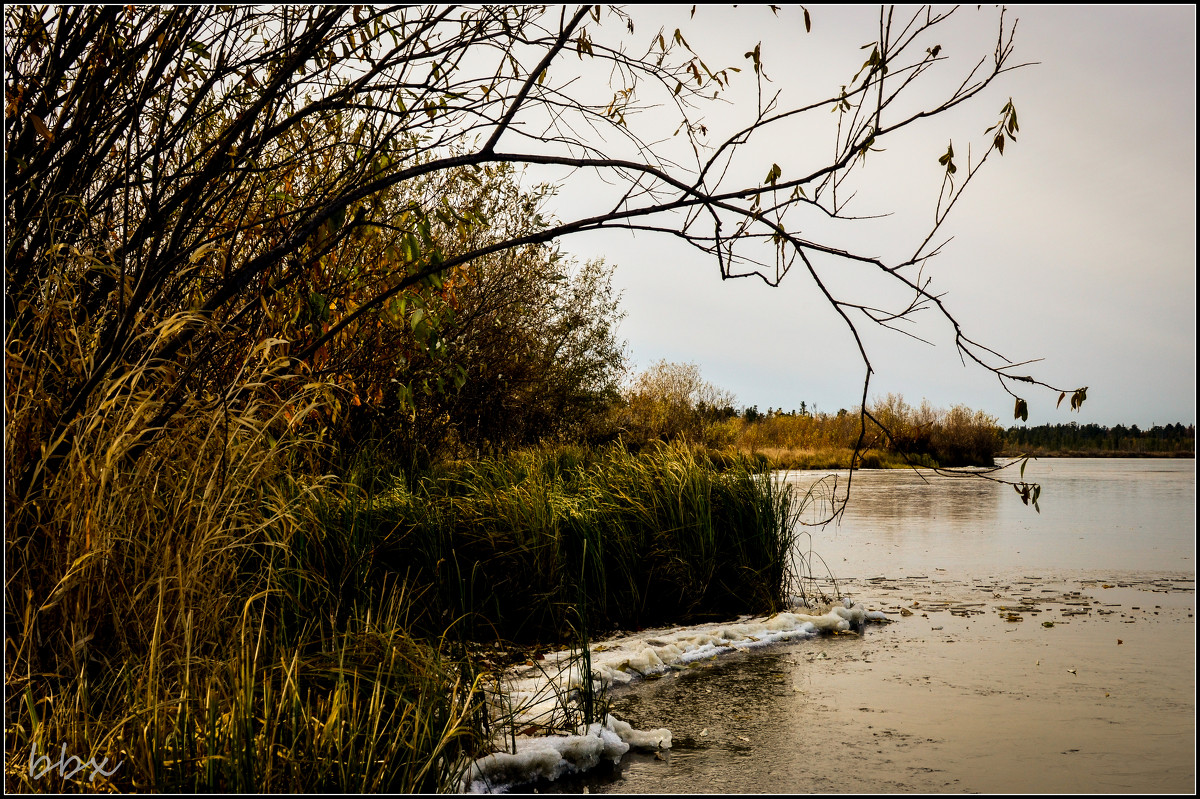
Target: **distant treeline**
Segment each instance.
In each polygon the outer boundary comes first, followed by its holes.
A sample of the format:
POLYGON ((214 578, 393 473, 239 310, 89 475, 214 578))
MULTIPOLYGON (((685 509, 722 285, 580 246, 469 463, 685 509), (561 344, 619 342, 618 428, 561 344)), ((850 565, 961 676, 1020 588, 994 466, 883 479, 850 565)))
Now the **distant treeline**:
POLYGON ((1195 425, 1184 426, 1180 423, 1154 426, 1148 430, 1141 430, 1137 425, 1108 427, 1095 424, 1081 424, 1073 423, 1032 426, 1013 426, 1003 433, 1002 450, 1004 454, 1036 454, 1041 453, 1102 455, 1173 455, 1179 457, 1195 457, 1195 425))
POLYGON ((848 466, 861 437, 861 449, 856 465, 871 467, 917 464, 924 466, 991 465, 1000 448, 1002 430, 993 416, 960 405, 947 409, 936 408, 926 401, 914 407, 896 393, 878 399, 867 409, 877 424, 869 419, 864 426, 857 409, 831 413, 812 411, 802 402, 798 410, 770 409, 762 413, 755 405, 737 411, 731 394, 704 381, 695 365, 659 362, 638 377, 614 409, 614 424, 625 444, 637 450, 651 441, 685 442, 712 450, 734 450, 764 456, 778 468, 835 468, 848 466))
MULTIPOLYGON (((875 401, 869 408, 871 415, 882 424, 882 429, 869 420, 863 442, 866 452, 861 465, 902 465, 906 463, 933 466, 991 465, 1000 445, 1000 429, 994 416, 959 405, 947 409, 935 408, 926 401, 915 407, 910 405, 899 394, 890 394, 875 401)), ((765 414, 756 413, 757 408, 749 408, 743 415, 734 442, 739 449, 772 453, 772 450, 852 450, 859 440, 861 425, 858 410, 841 410, 834 414, 809 412, 803 408, 798 412, 769 411, 765 414)))

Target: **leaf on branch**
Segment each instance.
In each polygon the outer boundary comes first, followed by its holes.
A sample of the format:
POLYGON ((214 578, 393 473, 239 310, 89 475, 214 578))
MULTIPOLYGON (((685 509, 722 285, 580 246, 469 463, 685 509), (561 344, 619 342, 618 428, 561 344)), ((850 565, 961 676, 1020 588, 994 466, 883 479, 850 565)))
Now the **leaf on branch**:
POLYGON ((581 31, 576 40, 577 48, 577 55, 580 60, 585 52, 590 56, 594 56, 592 45, 585 31, 581 31))
POLYGON ((867 152, 871 150, 876 140, 876 135, 874 131, 872 131, 866 140, 858 147, 858 155, 865 160, 867 152))
POLYGON ((218 247, 218 243, 214 241, 206 244, 200 247, 189 256, 189 263, 194 264, 196 263, 206 255, 218 247))
POLYGON ((30 119, 38 133, 50 142, 54 143, 54 136, 45 123, 37 114, 30 114, 30 119))
POLYGON ((1056 404, 1056 408, 1060 407, 1061 405, 1062 400, 1066 397, 1066 392, 1062 392, 1056 404))
POLYGON ((1086 399, 1087 386, 1077 390, 1073 394, 1071 400, 1071 410, 1078 410, 1086 399))
POLYGON ((781 175, 781 169, 778 164, 773 164, 766 177, 765 182, 774 186, 781 175))
MULTIPOLYGON (((852 79, 852 83, 856 81, 859 76, 865 70, 872 70, 881 64, 881 55, 877 43, 872 42, 862 46, 860 49, 865 49, 870 46, 874 48, 871 55, 852 79)), ((868 71, 868 80, 870 75, 870 71, 868 71)), ((886 68, 883 70, 886 72, 886 68)))
POLYGON ((948 174, 953 174, 957 171, 952 159, 954 155, 953 151, 952 142, 951 142, 946 153, 939 157, 938 162, 946 167, 948 174))
POLYGON ((1019 129, 1015 108, 1011 99, 1002 108, 1000 120, 994 125, 988 128, 984 133, 989 133, 994 130, 998 130, 994 142, 1003 155, 1003 146, 1000 142, 1006 133, 1009 140, 1016 141, 1015 134, 1019 129))
POLYGON ((752 59, 753 63, 753 67, 756 74, 760 72, 761 64, 760 60, 761 42, 759 42, 756 46, 753 51, 749 51, 744 54, 744 58, 752 59))
POLYGON ((831 111, 838 111, 843 112, 850 111, 851 107, 848 101, 846 93, 846 87, 842 85, 840 96, 831 111))
POLYGON ((1028 417, 1028 409, 1026 401, 1017 397, 1015 405, 1014 418, 1019 418, 1023 421, 1027 421, 1028 417))
POLYGON ((806 8, 802 7, 805 26, 806 32, 811 33, 811 20, 809 12, 806 8))
POLYGON ((212 58, 207 48, 204 43, 197 40, 193 40, 187 45, 187 49, 198 56, 207 60, 212 58))

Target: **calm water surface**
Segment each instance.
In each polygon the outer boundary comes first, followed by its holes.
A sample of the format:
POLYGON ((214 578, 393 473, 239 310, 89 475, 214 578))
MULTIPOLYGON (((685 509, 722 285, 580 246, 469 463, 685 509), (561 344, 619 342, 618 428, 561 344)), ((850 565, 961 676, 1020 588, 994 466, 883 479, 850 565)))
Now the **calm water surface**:
MULTIPOLYGON (((660 755, 633 754, 605 774, 541 788, 545 790, 637 793, 856 792, 1193 792, 1196 786, 1195 661, 1195 461, 1183 460, 1040 459, 1027 465, 1023 479, 1042 484, 1041 513, 1023 505, 1012 488, 974 479, 923 479, 910 471, 862 471, 854 476, 851 504, 840 526, 808 529, 803 552, 820 554, 848 592, 894 615, 896 624, 868 627, 863 635, 815 639, 721 659, 627 689, 615 696, 614 712, 640 728, 671 727, 675 747, 660 755), (1020 601, 1039 609, 1011 621, 1005 609, 1020 601)), ((792 473, 787 479, 803 490, 825 473, 792 473)))
MULTIPOLYGON (((1013 488, 970 477, 953 478, 925 477, 910 470, 874 470, 854 474, 849 505, 841 525, 809 529, 812 550, 823 557, 835 575, 848 577, 945 571, 958 576, 991 576, 1028 570, 1195 571, 1196 468, 1194 460, 1120 459, 1042 459, 1028 462, 1023 480, 1041 484, 1040 513, 1023 504, 1013 488)), ((803 491, 824 473, 796 472, 785 479, 803 491)), ((821 510, 820 497, 829 493, 818 488, 807 518, 811 521, 821 510)), ((1012 482, 1022 479, 1015 468, 997 473, 1012 482)), ((838 492, 844 492, 845 473, 838 475, 838 492)))

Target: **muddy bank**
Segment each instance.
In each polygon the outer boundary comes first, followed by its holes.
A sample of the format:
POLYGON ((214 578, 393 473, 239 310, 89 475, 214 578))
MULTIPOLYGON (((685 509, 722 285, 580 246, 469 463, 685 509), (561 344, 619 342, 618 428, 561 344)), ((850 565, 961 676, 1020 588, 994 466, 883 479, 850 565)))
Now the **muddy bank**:
POLYGON ((1195 788, 1195 584, 1192 575, 1036 575, 957 581, 927 575, 855 581, 845 586, 897 620, 855 635, 818 638, 705 663, 617 693, 613 710, 635 726, 670 726, 675 742, 670 751, 626 757, 619 766, 587 779, 542 786, 542 790, 639 793, 848 792, 1192 792, 1195 788))

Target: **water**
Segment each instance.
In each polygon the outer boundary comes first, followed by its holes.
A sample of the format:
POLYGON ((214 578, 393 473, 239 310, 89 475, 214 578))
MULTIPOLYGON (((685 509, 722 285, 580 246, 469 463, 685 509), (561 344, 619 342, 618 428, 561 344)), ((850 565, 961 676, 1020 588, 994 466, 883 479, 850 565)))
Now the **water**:
MULTIPOLYGON (((548 787, 554 790, 633 793, 854 792, 1192 792, 1195 788, 1195 461, 1044 459, 1028 464, 1024 479, 1042 483, 1041 514, 1023 505, 1012 488, 973 479, 923 481, 909 471, 876 471, 855 474, 851 504, 840 527, 814 528, 803 547, 824 557, 846 591, 894 615, 896 624, 868 628, 864 635, 823 638, 725 658, 621 691, 614 699, 614 713, 641 728, 669 726, 676 742, 667 753, 631 755, 605 773, 548 787)), ((787 478, 805 488, 820 474, 799 472, 787 478)))
MULTIPOLYGON (((959 576, 991 576, 1028 570, 1072 570, 1173 571, 1183 567, 1195 571, 1195 461, 1143 459, 1042 459, 1027 463, 1023 480, 1041 483, 1040 513, 1023 504, 1013 488, 976 478, 928 479, 910 470, 879 470, 855 473, 851 487, 852 497, 841 525, 811 530, 813 550, 822 556, 837 576, 866 577, 886 573, 916 574, 940 569, 959 576)), ((823 474, 799 471, 787 479, 799 488, 806 488, 823 474)), ((1021 481, 1016 468, 998 473, 1010 481, 1021 481)), ((839 491, 844 490, 845 474, 839 478, 839 491)))

